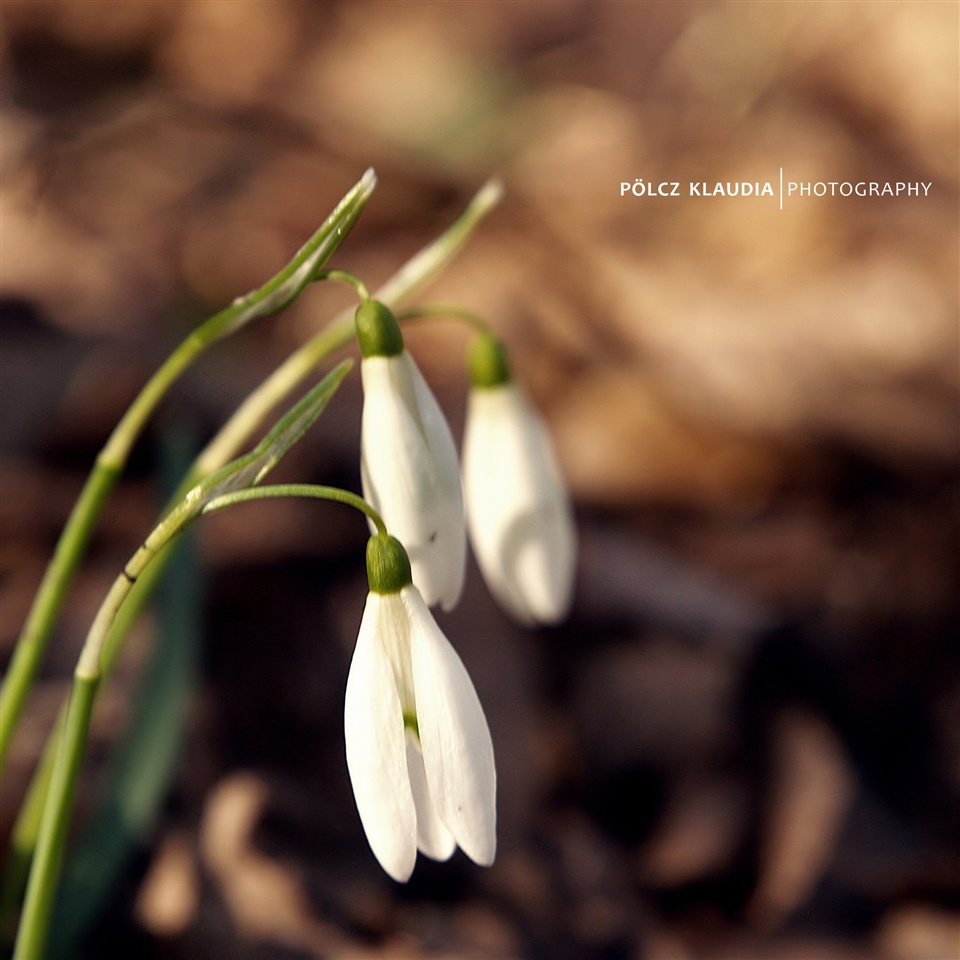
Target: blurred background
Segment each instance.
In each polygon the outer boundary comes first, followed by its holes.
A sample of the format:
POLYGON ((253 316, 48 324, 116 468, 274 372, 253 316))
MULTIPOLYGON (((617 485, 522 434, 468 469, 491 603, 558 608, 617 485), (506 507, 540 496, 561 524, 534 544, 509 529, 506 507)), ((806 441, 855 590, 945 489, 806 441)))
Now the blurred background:
MULTIPOLYGON (((530 633, 511 625, 494 606, 472 562, 461 607, 439 618, 471 671, 492 730, 499 771, 499 853, 493 868, 420 860, 409 885, 393 884, 370 855, 353 805, 342 748, 342 691, 364 599, 364 523, 340 507, 273 501, 204 519, 179 592, 141 623, 98 711, 81 793, 81 820, 111 803, 103 772, 159 638, 179 637, 177 766, 115 861, 123 867, 64 949, 77 958, 264 960, 346 957, 948 960, 960 955, 960 435, 958 311, 958 5, 954 3, 329 2, 201 0, 4 0, 3 13, 0 648, 5 663, 65 516, 100 445, 141 384, 191 326, 279 269, 369 165, 381 183, 333 263, 377 285, 451 222, 489 175, 505 180, 506 199, 424 297, 476 310, 508 341, 516 372, 549 421, 577 508, 581 542, 576 609, 563 627, 530 633), (775 194, 784 182, 928 183, 909 197, 694 197, 688 183, 771 182, 775 194), (622 194, 636 180, 680 183, 678 198, 622 194)), ((1 786, 3 842, 98 601, 153 522, 169 471, 186 461, 277 363, 352 300, 328 284, 214 349, 169 395, 112 499, 69 598, 1 786)), ((355 373, 281 470, 284 477, 358 487, 359 378, 355 373)), ((459 436, 464 409, 463 329, 430 323, 407 338, 459 436)), ((108 862, 94 842, 87 868, 108 862)))

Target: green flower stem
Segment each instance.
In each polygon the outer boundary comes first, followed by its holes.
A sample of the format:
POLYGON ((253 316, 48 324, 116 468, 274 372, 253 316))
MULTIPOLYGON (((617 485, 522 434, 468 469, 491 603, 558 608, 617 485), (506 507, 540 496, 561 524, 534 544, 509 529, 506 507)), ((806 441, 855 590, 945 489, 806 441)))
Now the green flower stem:
POLYGON ((55 758, 61 744, 69 699, 62 703, 54 725, 47 739, 39 762, 35 770, 11 833, 10 848, 3 868, 2 891, 0 895, 0 941, 5 945, 12 942, 17 920, 44 809, 44 803, 49 786, 55 758))
POLYGON ((0 770, 2 770, 12 736, 43 655, 49 635, 63 602, 65 594, 102 507, 120 472, 121 467, 100 457, 87 480, 64 528, 29 612, 0 690, 0 770))
POLYGON ((351 287, 356 291, 362 302, 367 302, 370 298, 369 290, 363 281, 350 272, 338 269, 323 271, 317 275, 316 280, 331 280, 341 282, 351 287))
POLYGON ((101 673, 101 657, 108 633, 120 607, 146 566, 156 555, 194 516, 189 510, 175 510, 154 529, 124 568, 122 573, 117 577, 98 611, 82 648, 75 673, 79 677, 99 680, 101 673))
POLYGON ((431 304, 407 308, 396 313, 396 319, 402 323, 438 319, 450 319, 459 320, 465 323, 478 333, 492 335, 492 330, 483 318, 474 312, 455 305, 431 304))
POLYGON ((228 493, 212 499, 204 507, 202 513, 210 513, 236 504, 271 498, 286 497, 311 498, 337 502, 353 507, 363 513, 374 525, 379 536, 387 536, 386 526, 378 512, 363 498, 349 491, 339 488, 322 485, 306 484, 278 484, 266 486, 249 488, 228 493))
MULTIPOLYGON (((162 577, 167 565, 173 554, 176 544, 172 542, 159 549, 153 560, 138 577, 110 626, 102 648, 100 668, 104 679, 109 676, 123 648, 123 641, 148 602, 162 577)), ((179 490, 177 494, 180 498, 194 483, 179 490)))
POLYGON ((19 929, 13 956, 14 960, 39 960, 43 956, 49 919, 52 909, 67 831, 98 680, 77 675, 74 680, 59 750, 55 762, 42 818, 19 929))
POLYGON ((4 765, 11 740, 67 590, 105 500, 118 477, 143 426, 172 383, 206 348, 254 319, 276 313, 301 294, 353 225, 375 186, 376 175, 369 169, 323 224, 284 269, 257 290, 235 301, 189 334, 143 388, 112 433, 98 457, 93 470, 67 522, 31 608, 0 691, 0 772, 4 765))

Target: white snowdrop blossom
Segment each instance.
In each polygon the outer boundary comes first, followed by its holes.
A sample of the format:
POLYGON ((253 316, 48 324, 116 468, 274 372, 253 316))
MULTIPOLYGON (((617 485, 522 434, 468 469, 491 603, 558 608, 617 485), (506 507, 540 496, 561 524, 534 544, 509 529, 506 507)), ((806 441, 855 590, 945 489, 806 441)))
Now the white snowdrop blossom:
POLYGON ((487 585, 502 607, 521 623, 557 623, 566 616, 572 603, 576 555, 576 533, 571 506, 544 422, 515 383, 502 377, 493 386, 473 386, 469 394, 463 448, 463 480, 468 530, 477 560, 487 585))
POLYGON ((456 605, 463 588, 466 557, 466 531, 458 456, 450 428, 434 396, 409 353, 401 345, 397 353, 368 355, 366 347, 361 365, 364 400, 361 434, 361 479, 364 496, 382 516, 391 532, 403 543, 409 555, 414 581, 429 606, 439 602, 447 611, 456 605))
POLYGON ((479 865, 491 865, 496 854, 496 777, 492 743, 482 707, 464 665, 436 623, 417 588, 409 583, 395 592, 376 592, 373 576, 348 677, 345 701, 345 735, 347 764, 361 821, 372 850, 384 870, 397 881, 405 882, 412 874, 418 850, 436 860, 447 860, 458 846, 479 865))

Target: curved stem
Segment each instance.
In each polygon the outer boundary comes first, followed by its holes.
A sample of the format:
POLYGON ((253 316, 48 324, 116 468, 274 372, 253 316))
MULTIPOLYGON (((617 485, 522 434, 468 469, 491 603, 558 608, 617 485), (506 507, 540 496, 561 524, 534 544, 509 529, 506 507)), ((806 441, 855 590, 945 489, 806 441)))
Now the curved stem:
POLYGON ((13 956, 13 960, 39 960, 43 955, 50 915, 52 910, 72 806, 98 682, 96 678, 75 677, 67 711, 60 748, 53 767, 47 802, 44 808, 13 956))
POLYGON ((347 271, 338 269, 333 269, 319 272, 315 278, 317 281, 328 280, 332 280, 341 282, 353 288, 359 296, 362 302, 367 302, 370 298, 369 290, 362 280, 353 274, 347 271))
POLYGON ((266 486, 248 488, 224 494, 211 500, 203 509, 204 514, 216 511, 235 504, 279 497, 295 497, 320 499, 342 503, 361 511, 376 527, 378 535, 385 536, 387 532, 385 524, 378 512, 363 498, 349 491, 330 486, 307 484, 277 484, 266 486))
POLYGON ((65 594, 102 507, 120 472, 120 467, 101 456, 97 460, 67 521, 29 612, 0 690, 0 771, 3 766, 17 723, 46 648, 46 643, 63 602, 65 594))
POLYGON ((403 309, 395 314, 397 320, 402 323, 442 319, 461 320, 477 332, 492 335, 493 332, 488 324, 477 314, 471 310, 454 305, 434 304, 428 304, 403 309))

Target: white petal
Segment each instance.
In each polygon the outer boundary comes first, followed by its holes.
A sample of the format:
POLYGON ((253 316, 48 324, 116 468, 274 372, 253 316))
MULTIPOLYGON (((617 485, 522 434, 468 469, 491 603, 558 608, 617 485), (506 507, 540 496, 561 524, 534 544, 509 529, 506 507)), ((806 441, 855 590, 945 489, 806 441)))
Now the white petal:
POLYGON ((439 602, 448 610, 456 604, 462 590, 465 567, 465 530, 462 493, 456 449, 450 430, 436 401, 408 352, 394 357, 370 357, 361 362, 364 392, 361 446, 361 473, 364 495, 382 515, 391 533, 403 543, 410 556, 413 578, 430 605, 439 602))
POLYGON ((492 741, 481 705, 464 665, 442 632, 416 589, 408 586, 400 593, 411 617, 411 653, 420 740, 429 794, 438 815, 464 852, 479 865, 492 864, 496 850, 496 777, 492 741))
POLYGON ((436 478, 433 500, 439 515, 437 538, 433 543, 431 564, 440 571, 442 585, 437 593, 437 599, 446 611, 456 606, 462 592, 466 566, 466 533, 460 465, 455 442, 448 423, 436 399, 413 360, 407 355, 410 365, 414 391, 436 478))
POLYGON ((411 787, 416 808, 417 824, 417 848, 427 856, 435 860, 444 861, 451 857, 456 847, 455 839, 439 818, 430 797, 420 745, 416 736, 409 728, 406 732, 406 754, 411 787))
POLYGON ((400 599, 395 595, 386 596, 370 593, 367 600, 347 681, 345 700, 345 738, 347 763, 359 814, 371 849, 385 871, 396 880, 403 882, 410 878, 415 862, 417 846, 417 819, 408 770, 402 709, 394 671, 379 639, 384 619, 395 615, 390 609, 390 600, 396 605, 400 599))
POLYGON ((572 601, 576 551, 576 535, 571 508, 545 425, 514 383, 498 387, 474 389, 469 394, 463 456, 464 486, 470 538, 486 582, 502 606, 521 622, 556 623, 566 615, 572 601))

